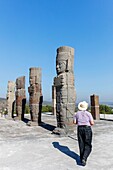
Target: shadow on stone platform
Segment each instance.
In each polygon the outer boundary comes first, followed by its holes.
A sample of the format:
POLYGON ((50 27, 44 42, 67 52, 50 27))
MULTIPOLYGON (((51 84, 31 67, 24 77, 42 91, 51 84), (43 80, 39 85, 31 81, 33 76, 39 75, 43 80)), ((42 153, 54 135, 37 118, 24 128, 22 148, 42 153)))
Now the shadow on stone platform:
POLYGON ((100 120, 111 121, 113 121, 113 119, 112 119, 100 118, 100 120))
POLYGON ((27 124, 30 120, 31 119, 25 118, 24 117, 23 122, 27 124))
POLYGON ((52 143, 54 147, 55 148, 56 148, 63 153, 72 158, 75 160, 76 160, 77 165, 83 166, 82 165, 80 161, 80 156, 74 152, 70 150, 67 146, 60 145, 59 142, 54 142, 52 143))
POLYGON ((47 129, 46 130, 52 131, 57 127, 53 125, 52 125, 42 122, 41 122, 40 126, 43 128, 47 129))

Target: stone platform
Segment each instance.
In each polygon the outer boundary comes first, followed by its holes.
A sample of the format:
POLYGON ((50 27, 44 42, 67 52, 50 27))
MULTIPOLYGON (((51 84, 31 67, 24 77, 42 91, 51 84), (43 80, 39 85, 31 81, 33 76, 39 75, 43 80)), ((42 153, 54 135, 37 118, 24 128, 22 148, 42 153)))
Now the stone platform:
POLYGON ((57 135, 52 134, 52 130, 56 127, 56 121, 55 116, 49 113, 45 114, 43 112, 42 119, 43 122, 41 126, 25 126, 30 116, 26 116, 25 122, 19 121, 9 120, 6 118, 0 117, 0 170, 59 170, 75 170, 73 169, 79 170, 83 169, 88 170, 113 170, 113 151, 112 153, 113 147, 113 119, 109 120, 110 118, 106 120, 101 120, 95 121, 95 125, 92 127, 93 131, 93 149, 85 167, 80 166, 79 155, 78 144, 76 130, 76 125, 73 133, 65 137, 60 137, 57 135))

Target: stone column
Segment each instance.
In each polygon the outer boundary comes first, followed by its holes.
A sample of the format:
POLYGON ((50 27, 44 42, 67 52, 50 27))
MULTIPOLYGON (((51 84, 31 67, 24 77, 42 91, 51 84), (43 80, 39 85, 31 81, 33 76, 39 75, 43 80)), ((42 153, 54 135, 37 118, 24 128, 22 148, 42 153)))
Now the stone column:
POLYGON ((54 79, 54 85, 56 89, 56 110, 57 124, 57 128, 53 131, 56 133, 65 134, 69 132, 73 124, 73 115, 75 112, 75 104, 76 96, 74 84, 74 68, 73 70, 74 62, 74 49, 70 47, 64 46, 57 49, 56 63, 56 67, 57 75, 54 79))
POLYGON ((52 112, 55 116, 56 114, 56 88, 53 84, 52 89, 52 112))
POLYGON ((6 101, 6 105, 7 109, 8 117, 11 117, 12 119, 14 110, 15 96, 15 89, 16 85, 15 82, 11 81, 8 81, 7 90, 6 101))
POLYGON ((17 119, 22 120, 24 120, 25 107, 26 103, 26 98, 25 83, 25 76, 23 76, 16 79, 16 109, 17 119))
POLYGON ((30 115, 31 113, 31 121, 34 122, 34 126, 36 124, 40 124, 41 122, 41 113, 43 98, 42 94, 41 79, 41 68, 30 68, 29 71, 29 80, 30 86, 28 87, 29 97, 30 115))
POLYGON ((99 96, 95 95, 91 95, 93 96, 90 96, 91 104, 91 111, 92 115, 95 120, 99 120, 100 119, 99 108, 99 96))

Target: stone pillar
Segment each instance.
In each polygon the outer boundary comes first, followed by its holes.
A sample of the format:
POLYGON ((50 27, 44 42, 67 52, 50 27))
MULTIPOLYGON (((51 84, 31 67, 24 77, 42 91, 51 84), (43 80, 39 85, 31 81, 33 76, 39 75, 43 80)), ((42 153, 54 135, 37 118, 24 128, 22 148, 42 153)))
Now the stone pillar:
POLYGON ((25 76, 23 76, 16 79, 16 109, 17 119, 22 120, 24 120, 25 108, 26 102, 26 98, 25 83, 25 76))
POLYGON ((56 67, 57 75, 54 79, 54 85, 56 89, 56 112, 57 124, 57 128, 53 131, 57 133, 57 130, 60 134, 64 133, 65 134, 69 132, 73 124, 73 115, 75 112, 75 104, 76 96, 74 84, 74 68, 73 70, 74 62, 74 49, 70 47, 64 46, 57 49, 56 63, 56 67))
POLYGON ((54 86, 52 86, 52 112, 55 116, 56 114, 56 87, 54 86))
POLYGON ((6 101, 6 105, 7 109, 8 117, 11 117, 12 119, 14 110, 15 96, 15 89, 16 85, 15 82, 11 81, 8 81, 7 90, 6 101))
POLYGON ((41 122, 41 113, 43 98, 42 94, 41 79, 41 68, 30 68, 29 71, 29 80, 30 86, 28 87, 29 97, 30 115, 31 113, 31 121, 39 125, 41 122))
POLYGON ((91 104, 91 111, 92 115, 95 120, 99 120, 100 119, 99 108, 99 96, 95 95, 91 95, 93 96, 90 96, 91 104))

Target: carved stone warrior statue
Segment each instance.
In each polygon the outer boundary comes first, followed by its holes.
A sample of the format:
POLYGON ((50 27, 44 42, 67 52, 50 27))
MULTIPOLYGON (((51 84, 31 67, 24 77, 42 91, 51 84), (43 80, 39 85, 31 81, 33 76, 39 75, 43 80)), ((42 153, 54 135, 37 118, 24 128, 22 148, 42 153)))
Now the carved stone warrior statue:
POLYGON ((15 89, 16 85, 15 82, 11 81, 8 81, 7 90, 6 102, 7 101, 6 103, 8 104, 6 104, 8 115, 11 119, 13 117, 13 113, 15 100, 15 89))
POLYGON ((24 120, 25 107, 26 103, 26 98, 25 83, 25 76, 22 76, 16 79, 16 109, 17 119, 22 120, 24 120))
POLYGON ((57 49, 56 63, 56 67, 57 75, 54 79, 54 86, 56 89, 56 109, 57 127, 65 130, 63 131, 68 133, 69 128, 73 125, 73 115, 75 111, 75 101, 76 97, 74 83, 74 73, 73 69, 74 61, 74 49, 70 47, 64 46, 57 49))
MULTIPOLYGON (((28 87, 29 97, 30 115, 31 113, 31 121, 34 122, 34 126, 36 122, 36 125, 41 123, 41 113, 43 98, 42 94, 41 79, 41 68, 30 68, 29 71, 29 80, 30 86, 28 87)), ((32 124, 33 126, 33 123, 32 124)))

